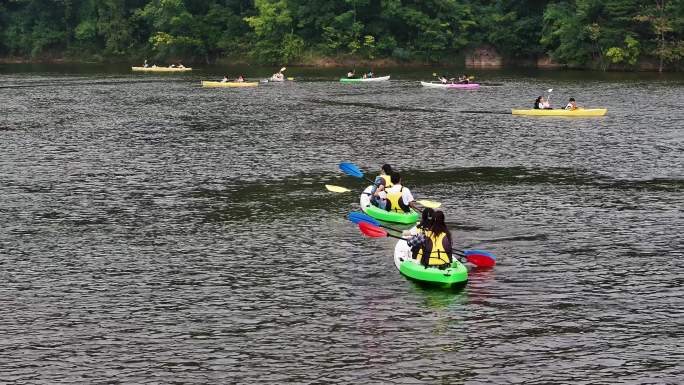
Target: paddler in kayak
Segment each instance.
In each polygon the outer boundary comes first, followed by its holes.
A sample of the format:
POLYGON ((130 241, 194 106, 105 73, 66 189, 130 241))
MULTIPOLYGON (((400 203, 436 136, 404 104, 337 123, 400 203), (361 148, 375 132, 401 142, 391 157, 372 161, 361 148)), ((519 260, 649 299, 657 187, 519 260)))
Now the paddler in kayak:
POLYGON ((426 233, 432 226, 434 222, 434 209, 430 208, 425 208, 422 213, 420 223, 410 230, 404 230, 402 233, 403 236, 408 236, 407 243, 411 248, 412 252, 412 258, 416 259, 417 251, 422 247, 425 242, 426 233))
POLYGON ((353 71, 349 71, 347 74, 347 78, 350 79, 354 78, 355 76, 355 72, 353 71))
POLYGON ((461 75, 460 77, 459 75, 458 82, 460 84, 469 84, 469 80, 467 76, 465 75, 461 75))
POLYGON ((569 101, 565 108, 565 110, 575 110, 579 108, 576 103, 575 99, 571 97, 570 99, 569 97, 569 101))
POLYGON ((451 234, 445 222, 445 217, 443 211, 435 211, 432 226, 425 233, 425 241, 414 256, 424 267, 436 267, 442 269, 450 267, 452 263, 452 239, 451 234))
POLYGON ((392 186, 391 177, 393 170, 389 164, 383 164, 380 171, 380 174, 375 178, 373 186, 370 193, 371 195, 371 203, 376 206, 385 209, 385 198, 381 199, 377 193, 381 192, 388 188, 392 186))
POLYGON ((246 79, 243 75, 239 75, 237 79, 234 81, 239 82, 245 82, 246 80, 246 79))
POLYGON ((276 73, 271 76, 270 80, 275 81, 284 81, 285 79, 283 72, 283 71, 287 68, 283 67, 276 73))
POLYGON ((392 186, 377 194, 382 199, 384 195, 385 203, 385 210, 391 212, 408 213, 412 207, 417 211, 421 211, 417 206, 414 198, 409 189, 402 186, 401 176, 396 172, 391 175, 391 180, 392 186))
POLYGON ((223 79, 219 82, 224 83, 230 82, 229 81, 229 80, 227 76, 228 75, 224 75, 223 79))
POLYGON ((534 109, 553 109, 550 105, 548 101, 543 98, 543 96, 540 96, 535 100, 534 105, 534 109))

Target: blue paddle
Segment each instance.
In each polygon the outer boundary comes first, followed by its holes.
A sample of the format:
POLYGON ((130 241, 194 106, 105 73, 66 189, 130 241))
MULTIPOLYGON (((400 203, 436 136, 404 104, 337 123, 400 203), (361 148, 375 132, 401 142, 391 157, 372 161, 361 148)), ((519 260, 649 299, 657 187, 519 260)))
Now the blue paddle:
MULTIPOLYGON (((496 256, 484 250, 464 250, 454 249, 453 251, 467 259, 471 263, 479 267, 491 267, 495 265, 496 261, 496 256)), ((349 220, 356 224, 364 223, 372 226, 385 228, 392 231, 402 232, 400 230, 383 225, 373 218, 363 213, 351 212, 348 216, 349 220)), ((376 238, 378 235, 383 234, 386 236, 407 240, 405 238, 394 236, 377 228, 379 231, 372 231, 376 238)), ((364 229, 376 230, 371 227, 365 226, 364 229)))
POLYGON ((339 164, 340 171, 341 170, 348 175, 358 178, 364 179, 374 184, 375 183, 374 181, 370 179, 365 177, 363 172, 354 164, 349 162, 343 162, 339 164))
MULTIPOLYGON (((348 214, 348 219, 352 222, 356 224, 360 223, 361 222, 366 222, 376 226, 385 227, 379 222, 366 214, 358 212, 352 212, 348 214)), ((398 231, 399 230, 389 228, 392 230, 398 231)))

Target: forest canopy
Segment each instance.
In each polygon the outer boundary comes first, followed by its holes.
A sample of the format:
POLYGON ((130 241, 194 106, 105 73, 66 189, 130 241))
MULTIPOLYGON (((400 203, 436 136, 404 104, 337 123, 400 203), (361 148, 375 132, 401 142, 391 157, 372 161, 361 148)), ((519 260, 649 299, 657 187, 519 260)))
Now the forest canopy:
POLYGON ((446 62, 473 48, 490 47, 511 62, 549 57, 557 63, 579 67, 634 69, 640 62, 649 61, 662 68, 680 68, 684 54, 684 0, 562 0, 558 1, 512 0, 475 1, 469 0, 118 0, 0 0, 0 55, 6 57, 39 58, 66 58, 103 61, 151 58, 158 61, 175 60, 212 62, 218 59, 245 58, 253 62, 283 64, 307 62, 307 58, 350 57, 431 63, 446 62))

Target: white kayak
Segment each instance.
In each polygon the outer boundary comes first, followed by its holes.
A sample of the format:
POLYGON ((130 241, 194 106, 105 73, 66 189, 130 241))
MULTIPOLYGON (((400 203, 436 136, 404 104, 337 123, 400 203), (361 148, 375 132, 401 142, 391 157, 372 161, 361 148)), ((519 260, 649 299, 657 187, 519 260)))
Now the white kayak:
POLYGON ((390 78, 389 74, 388 76, 379 77, 367 78, 341 78, 339 82, 348 83, 367 82, 371 82, 388 81, 390 78))
POLYGON ((451 89, 475 89, 480 87, 480 85, 476 83, 469 83, 465 84, 457 83, 436 83, 420 81, 422 86, 428 88, 451 89))

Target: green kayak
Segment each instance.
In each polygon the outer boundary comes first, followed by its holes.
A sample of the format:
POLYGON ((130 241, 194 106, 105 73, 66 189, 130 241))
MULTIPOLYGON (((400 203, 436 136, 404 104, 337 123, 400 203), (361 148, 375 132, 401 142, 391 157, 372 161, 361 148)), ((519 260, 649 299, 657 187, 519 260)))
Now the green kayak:
POLYGON ((382 221, 404 224, 415 224, 420 219, 420 215, 414 211, 407 213, 390 212, 372 205, 370 202, 370 192, 373 186, 368 186, 360 196, 360 205, 365 214, 382 221))
POLYGON ((459 287, 465 285, 468 279, 468 271, 465 265, 456 259, 454 259, 450 268, 444 269, 425 267, 411 258, 411 251, 408 245, 405 241, 401 240, 396 243, 394 257, 395 265, 399 270, 401 274, 412 280, 422 283, 437 286, 443 288, 459 287))

